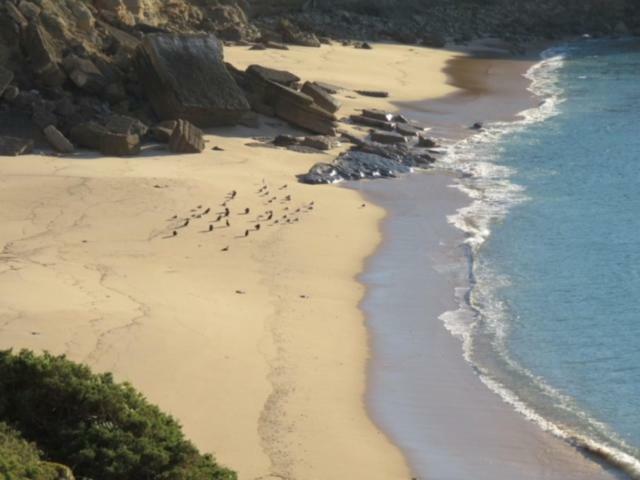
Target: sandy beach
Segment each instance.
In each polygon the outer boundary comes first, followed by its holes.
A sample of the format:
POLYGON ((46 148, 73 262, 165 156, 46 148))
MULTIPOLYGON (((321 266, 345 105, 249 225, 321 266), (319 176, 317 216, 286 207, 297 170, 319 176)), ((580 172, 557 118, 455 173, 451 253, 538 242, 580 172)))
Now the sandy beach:
MULTIPOLYGON (((241 479, 497 479, 605 479, 610 474, 571 447, 536 428, 485 388, 462 357, 459 342, 447 332, 438 316, 453 307, 461 238, 445 221, 467 198, 451 189, 451 177, 443 174, 419 175, 397 181, 363 183, 351 188, 299 185, 294 177, 332 156, 256 146, 255 137, 270 137, 288 128, 275 119, 262 117, 260 128, 233 127, 208 131, 208 148, 203 154, 174 156, 153 148, 136 158, 25 156, 0 160, 0 245, 0 348, 47 350, 88 364, 97 371, 111 371, 119 381, 128 381, 181 422, 187 435, 204 452, 214 452, 220 462, 237 471, 241 479), (216 220, 229 207, 229 225, 216 220)), ((471 121, 505 120, 532 103, 521 75, 529 61, 469 59, 462 52, 375 43, 372 51, 339 46, 258 51, 237 47, 225 49, 226 60, 241 69, 255 63, 291 71, 306 80, 324 81, 342 87, 337 96, 343 103, 340 118, 366 107, 400 111, 433 127, 434 134, 458 139, 471 121), (389 98, 375 99, 357 95, 352 89, 389 90, 389 98)))
MULTIPOLYGON (((175 156, 151 149, 138 158, 98 158, 87 155, 67 158, 39 155, 5 158, 0 163, 1 251, 0 276, 0 348, 45 350, 87 363, 97 371, 112 371, 118 380, 131 382, 153 402, 179 419, 188 437, 203 451, 214 452, 220 462, 238 471, 240 478, 354 478, 405 479, 411 477, 404 456, 369 419, 364 403, 366 365, 370 355, 363 313, 357 308, 365 289, 354 279, 381 240, 377 227, 385 211, 363 201, 356 191, 331 186, 311 187, 296 183, 294 175, 305 172, 314 162, 331 157, 251 146, 252 137, 272 135, 283 130, 279 121, 263 118, 261 129, 230 128, 211 131, 204 154, 175 156), (231 227, 215 221, 230 191, 237 190, 235 199, 229 202, 231 227), (276 226, 261 220, 273 209, 276 226)), ((345 90, 339 94, 345 115, 361 107, 393 108, 392 101, 406 102, 453 93, 456 89, 446 84, 445 63, 458 53, 392 45, 376 46, 369 52, 339 46, 259 52, 238 48, 226 49, 226 59, 240 68, 253 63, 291 70, 305 79, 328 81, 346 88, 383 89, 391 91, 390 99, 369 99, 345 90)))

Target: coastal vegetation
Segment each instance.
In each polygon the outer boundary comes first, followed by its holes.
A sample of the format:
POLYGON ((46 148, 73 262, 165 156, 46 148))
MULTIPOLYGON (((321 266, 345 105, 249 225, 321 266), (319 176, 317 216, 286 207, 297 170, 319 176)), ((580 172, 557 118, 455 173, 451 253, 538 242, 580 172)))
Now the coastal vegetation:
POLYGON ((24 350, 16 354, 10 351, 0 352, 0 421, 7 423, 0 425, 0 473, 7 479, 21 478, 48 479, 53 466, 40 461, 44 459, 70 466, 75 476, 102 480, 151 479, 232 480, 236 478, 235 473, 218 465, 211 455, 199 453, 193 444, 185 439, 180 426, 174 419, 151 404, 128 383, 116 383, 111 374, 95 374, 87 367, 47 353, 40 355, 24 350))

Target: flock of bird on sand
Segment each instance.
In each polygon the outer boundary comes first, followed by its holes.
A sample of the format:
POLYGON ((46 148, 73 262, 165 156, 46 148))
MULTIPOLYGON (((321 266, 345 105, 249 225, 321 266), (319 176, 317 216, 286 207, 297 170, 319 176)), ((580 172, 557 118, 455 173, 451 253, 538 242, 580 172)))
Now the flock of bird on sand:
MULTIPOLYGON (((298 223, 303 214, 313 211, 315 207, 315 201, 305 203, 298 207, 293 206, 292 195, 287 193, 288 185, 284 184, 273 191, 264 179, 255 193, 263 199, 263 205, 264 209, 250 220, 244 222, 244 227, 240 234, 233 238, 239 239, 245 238, 265 227, 298 223), (250 228, 246 228, 247 223, 251 224, 250 228)), ((232 211, 232 206, 238 202, 239 198, 237 190, 233 190, 225 196, 223 203, 219 205, 219 210, 214 212, 212 207, 199 205, 192 209, 188 215, 180 217, 175 215, 166 221, 173 222, 170 235, 164 238, 178 237, 182 230, 194 225, 198 220, 209 219, 208 227, 200 233, 212 233, 220 229, 233 228, 238 222, 240 216, 252 218, 252 211, 250 207, 246 207, 232 211)), ((223 253, 229 251, 229 246, 222 248, 223 253)))

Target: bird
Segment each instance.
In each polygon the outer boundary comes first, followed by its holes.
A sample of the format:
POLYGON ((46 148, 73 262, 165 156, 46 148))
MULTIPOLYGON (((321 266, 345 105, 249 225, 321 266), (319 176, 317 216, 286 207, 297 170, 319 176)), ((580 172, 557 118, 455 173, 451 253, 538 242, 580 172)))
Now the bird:
POLYGON ((228 219, 226 221, 226 226, 229 227, 230 227, 230 223, 228 219))
POLYGON ((189 224, 190 220, 191 219, 187 218, 184 223, 183 227, 187 227, 189 224))
POLYGON ((179 234, 178 233, 175 229, 173 232, 173 237, 175 237, 179 234))
POLYGON ((229 246, 227 246, 223 248, 222 247, 221 251, 225 252, 229 251, 229 246))
POLYGON ((257 231, 259 231, 261 227, 261 226, 260 224, 256 224, 255 229, 257 231))
POLYGON ((245 235, 243 236, 248 237, 250 232, 248 231, 250 230, 245 230, 245 235))
POLYGON ((205 215, 209 213, 210 212, 210 208, 207 208, 203 213, 203 215, 205 215))
POLYGON ((272 219, 273 217, 273 212, 269 212, 268 217, 267 215, 267 219, 268 221, 272 219))
POLYGON ((223 217, 223 215, 221 214, 219 214, 216 219, 215 222, 219 222, 223 217))
POLYGON ((289 185, 285 184, 283 185, 278 189, 281 190, 286 189, 288 186, 289 185))
POLYGON ((250 213, 250 209, 248 206, 246 209, 245 207, 244 214, 246 215, 250 213))
POLYGON ((291 201, 291 195, 287 195, 284 199, 286 201, 291 201))
POLYGON ((230 199, 234 199, 237 194, 237 192, 238 191, 234 190, 229 194, 230 199))
POLYGON ((214 227, 213 225, 209 225, 209 232, 213 231, 214 227))
POLYGON ((230 210, 227 206, 225 209, 224 215, 227 217, 230 215, 230 210))

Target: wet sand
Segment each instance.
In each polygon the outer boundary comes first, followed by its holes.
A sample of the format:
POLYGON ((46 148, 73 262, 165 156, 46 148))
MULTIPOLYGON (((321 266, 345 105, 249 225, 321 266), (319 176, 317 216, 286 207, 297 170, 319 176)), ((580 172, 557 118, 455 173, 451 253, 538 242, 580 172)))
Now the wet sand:
MULTIPOLYGON (((463 233, 448 224, 446 217, 470 202, 462 192, 453 188, 454 178, 445 173, 417 174, 390 182, 367 182, 353 187, 386 210, 388 215, 382 223, 383 243, 360 278, 368 288, 362 306, 370 327, 373 356, 369 366, 369 385, 367 400, 372 416, 406 455, 415 477, 422 480, 540 480, 594 480, 618 478, 615 474, 563 441, 545 432, 519 414, 486 387, 463 357, 462 343, 449 332, 440 316, 459 307, 455 294, 464 295, 469 285, 469 268, 463 245, 463 233)), ((442 99, 401 105, 408 116, 419 115, 439 125, 439 130, 451 140, 470 134, 464 127, 472 120, 507 120, 536 101, 526 91, 527 81, 520 76, 532 65, 530 59, 489 58, 453 59, 449 65, 450 81, 463 91, 442 99)))

